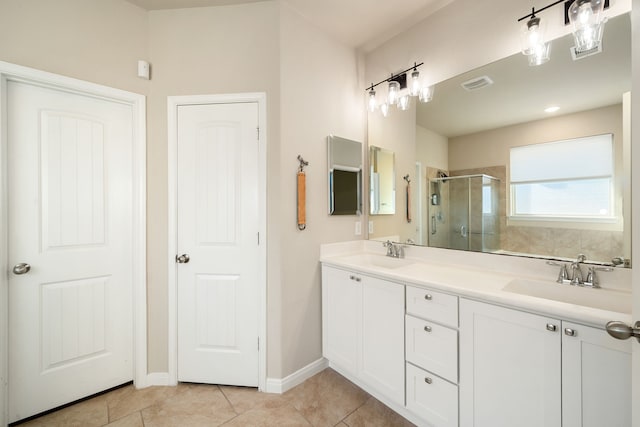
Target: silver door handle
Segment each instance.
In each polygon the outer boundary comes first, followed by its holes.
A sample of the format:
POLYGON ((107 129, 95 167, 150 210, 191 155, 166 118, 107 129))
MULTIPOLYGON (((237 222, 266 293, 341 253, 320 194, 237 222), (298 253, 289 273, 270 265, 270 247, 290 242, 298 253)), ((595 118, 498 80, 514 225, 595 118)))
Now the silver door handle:
POLYGON ((606 329, 609 334, 616 339, 625 340, 633 336, 640 342, 640 321, 636 321, 633 327, 631 327, 624 322, 616 321, 611 321, 606 324, 606 329))
POLYGON ((190 258, 188 254, 183 254, 181 255, 176 255, 176 263, 188 263, 190 260, 190 258))
POLYGON ((14 266, 12 270, 14 274, 19 275, 25 274, 29 272, 31 268, 31 266, 27 263, 19 263, 14 266))

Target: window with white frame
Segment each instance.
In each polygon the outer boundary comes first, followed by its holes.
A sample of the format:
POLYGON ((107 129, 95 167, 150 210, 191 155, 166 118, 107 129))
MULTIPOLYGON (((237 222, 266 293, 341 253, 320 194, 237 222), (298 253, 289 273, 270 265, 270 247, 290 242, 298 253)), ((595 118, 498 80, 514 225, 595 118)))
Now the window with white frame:
POLYGON ((557 220, 610 219, 614 217, 613 177, 614 173, 613 134, 605 134, 567 140, 510 148, 511 217, 515 219, 550 219, 557 220))

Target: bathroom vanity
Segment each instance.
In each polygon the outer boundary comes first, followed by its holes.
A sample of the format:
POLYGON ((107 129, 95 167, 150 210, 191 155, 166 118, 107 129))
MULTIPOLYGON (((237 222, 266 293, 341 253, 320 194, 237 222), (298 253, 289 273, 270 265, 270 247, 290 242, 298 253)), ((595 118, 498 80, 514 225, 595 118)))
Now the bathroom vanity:
POLYGON ((603 289, 586 289, 554 282, 556 270, 540 260, 519 260, 525 266, 523 275, 492 266, 486 254, 471 255, 473 262, 437 259, 438 249, 410 248, 406 258, 387 257, 379 241, 324 245, 322 254, 323 353, 331 367, 416 424, 430 426, 631 426, 631 342, 615 340, 603 329, 608 320, 630 321, 630 292, 623 286, 615 287, 613 276, 602 277, 603 289))

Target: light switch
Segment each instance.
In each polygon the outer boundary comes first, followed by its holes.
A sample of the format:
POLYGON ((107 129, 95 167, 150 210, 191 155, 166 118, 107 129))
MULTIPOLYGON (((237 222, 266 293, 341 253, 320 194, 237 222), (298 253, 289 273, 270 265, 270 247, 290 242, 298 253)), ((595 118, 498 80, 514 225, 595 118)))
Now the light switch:
POLYGON ((356 221, 355 224, 355 235, 360 236, 358 235, 362 235, 362 225, 361 221, 356 221))
POLYGON ((373 221, 369 221, 368 226, 368 231, 371 235, 372 234, 374 233, 374 228, 373 221))

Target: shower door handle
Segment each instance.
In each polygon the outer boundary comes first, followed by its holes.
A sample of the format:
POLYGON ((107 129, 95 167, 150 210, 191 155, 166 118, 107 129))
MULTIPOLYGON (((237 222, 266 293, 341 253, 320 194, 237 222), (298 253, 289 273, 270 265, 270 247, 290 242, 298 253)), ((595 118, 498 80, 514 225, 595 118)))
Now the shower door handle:
POLYGON ((460 228, 460 233, 461 237, 466 238, 467 236, 467 231, 465 226, 463 224, 460 228))
POLYGON ((434 235, 436 234, 436 219, 435 215, 432 215, 431 218, 432 227, 431 228, 431 234, 434 235))

